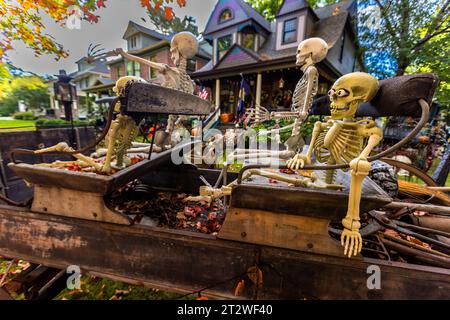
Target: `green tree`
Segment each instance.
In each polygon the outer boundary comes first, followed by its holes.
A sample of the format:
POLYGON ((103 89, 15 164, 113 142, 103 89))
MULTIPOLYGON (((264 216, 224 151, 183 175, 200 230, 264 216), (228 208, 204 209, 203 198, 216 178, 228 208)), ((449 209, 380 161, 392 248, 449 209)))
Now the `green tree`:
POLYGON ((391 76, 386 65, 390 60, 395 59, 394 75, 401 75, 423 71, 436 72, 442 81, 437 96, 445 106, 450 104, 450 96, 448 92, 450 76, 450 24, 450 0, 372 0, 360 10, 360 43, 367 54, 385 54, 386 59, 380 59, 368 64, 369 71, 386 76, 391 76))
POLYGON ((16 77, 9 81, 8 86, 5 86, 6 92, 0 102, 0 115, 4 116, 8 116, 17 111, 18 111, 18 105, 19 101, 23 101, 26 106, 31 110, 48 109, 50 106, 49 101, 48 86, 42 79, 36 76, 28 76, 26 77, 16 77))
POLYGON ((279 9, 283 2, 283 0, 246 0, 252 7, 262 15, 269 21, 273 21, 279 9))
MULTIPOLYGON (((279 9, 283 3, 283 0, 244 0, 247 2, 261 14, 269 21, 273 21, 279 9)), ((307 0, 308 4, 313 8, 316 8, 332 4, 339 2, 339 0, 307 0)))
POLYGON ((167 35, 176 33, 184 31, 189 31, 195 35, 199 35, 198 27, 194 18, 190 16, 186 16, 182 19, 175 16, 170 20, 167 19, 165 11, 161 8, 156 11, 153 9, 147 11, 150 20, 156 29, 162 33, 167 35))

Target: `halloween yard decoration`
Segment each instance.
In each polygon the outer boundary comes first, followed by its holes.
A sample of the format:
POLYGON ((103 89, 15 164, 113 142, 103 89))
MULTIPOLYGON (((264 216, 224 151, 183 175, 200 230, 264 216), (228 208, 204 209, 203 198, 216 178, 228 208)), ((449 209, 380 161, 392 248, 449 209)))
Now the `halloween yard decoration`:
MULTIPOLYGON (((43 164, 43 166, 52 167, 72 166, 91 167, 95 173, 109 174, 114 170, 120 170, 125 168, 132 163, 130 159, 126 157, 126 153, 147 152, 151 151, 160 152, 162 148, 161 146, 149 146, 142 147, 137 150, 130 149, 133 141, 136 137, 138 132, 138 123, 132 116, 124 114, 121 112, 121 102, 119 101, 115 106, 115 111, 120 113, 112 122, 106 137, 107 150, 99 150, 99 151, 92 156, 98 157, 107 154, 102 164, 97 160, 77 153, 65 143, 61 143, 55 146, 35 151, 36 154, 42 154, 54 152, 72 152, 74 157, 78 159, 76 162, 65 162, 57 161, 52 164, 43 164)), ((121 49, 117 49, 109 53, 103 54, 95 58, 102 58, 113 54, 121 55, 126 59, 146 65, 157 70, 164 78, 163 87, 178 90, 190 94, 194 93, 195 85, 186 72, 187 60, 195 56, 198 50, 198 42, 194 35, 188 32, 181 32, 174 36, 171 42, 171 58, 176 67, 171 67, 165 64, 157 63, 128 54, 121 49)), ((143 80, 135 77, 127 76, 119 79, 114 88, 114 92, 120 97, 124 97, 127 86, 132 82, 146 82, 143 80)), ((170 115, 168 121, 166 137, 170 137, 174 130, 176 119, 175 115, 170 115)))
MULTIPOLYGON (((342 221, 344 228, 341 238, 341 244, 345 247, 344 252, 350 257, 359 253, 362 248, 362 240, 359 230, 361 226, 359 217, 361 192, 363 180, 369 173, 371 166, 367 159, 375 146, 382 140, 382 130, 378 128, 373 120, 365 119, 358 121, 354 118, 359 105, 364 102, 368 102, 374 98, 379 88, 378 80, 366 73, 357 72, 346 75, 337 80, 329 92, 331 118, 325 122, 315 122, 310 146, 305 154, 297 154, 287 162, 287 166, 292 170, 302 169, 305 164, 311 165, 313 152, 317 161, 331 165, 349 163, 351 170, 351 180, 347 215, 342 221)), ((308 184, 304 182, 302 186, 328 188, 335 188, 335 170, 328 170, 324 182, 317 182, 317 177, 313 176, 308 184)), ((287 181, 286 178, 260 170, 253 173, 284 181, 287 181)))
MULTIPOLYGON (((369 101, 374 98, 379 88, 378 80, 365 73, 353 73, 344 76, 336 81, 329 93, 331 104, 331 119, 325 123, 319 122, 315 124, 310 148, 305 155, 299 154, 287 162, 289 169, 301 169, 305 164, 311 164, 311 156, 314 151, 317 160, 331 165, 336 164, 349 163, 351 170, 351 181, 347 216, 342 221, 344 228, 340 242, 345 246, 345 255, 348 251, 349 257, 360 252, 362 248, 362 239, 359 233, 360 225, 359 209, 363 179, 369 174, 371 166, 367 159, 375 146, 382 140, 382 130, 378 128, 373 120, 367 120, 355 121, 355 115, 360 103, 369 101), (368 140, 364 148, 364 139, 368 140)), ((326 183, 333 183, 334 171, 327 171, 326 183)))
MULTIPOLYGON (((242 291, 241 298, 272 299, 386 299, 449 298, 449 270, 448 245, 429 236, 417 241, 418 236, 429 229, 396 221, 399 214, 410 214, 407 202, 401 208, 367 177, 362 184, 361 213, 363 247, 359 259, 348 259, 342 256, 343 251, 336 240, 342 236, 342 223, 329 224, 331 217, 342 219, 347 209, 350 183, 342 190, 297 187, 248 173, 252 168, 246 166, 239 174, 227 172, 226 181, 236 181, 230 187, 220 189, 223 194, 230 195, 229 202, 193 204, 183 201, 187 195, 197 195, 200 187, 207 193, 216 191, 212 188, 221 171, 195 167, 191 164, 174 165, 165 150, 151 161, 147 160, 109 176, 80 174, 22 164, 11 164, 10 168, 40 188, 37 193, 38 201, 48 185, 43 190, 39 184, 46 183, 63 189, 64 193, 53 193, 53 198, 61 201, 48 201, 45 205, 37 201, 31 208, 0 206, 0 254, 63 268, 70 264, 79 265, 82 269, 101 277, 112 278, 190 293, 193 287, 212 297, 232 298, 236 283, 245 278, 246 287, 242 291), (98 204, 99 200, 92 199, 93 193, 111 204, 114 209, 130 220, 127 226, 124 221, 107 217, 88 218, 90 213, 103 214, 89 209, 78 215, 70 215, 57 211, 53 205, 66 204, 72 214, 80 203, 98 204), (367 269, 375 264, 383 270, 383 290, 370 290, 367 286, 367 269), (252 288, 250 270, 257 269, 261 280, 252 288), (149 215, 157 219, 155 224, 148 220, 149 215), (138 178, 140 186, 133 187, 138 178)), ((421 119, 428 119, 428 108, 438 80, 432 75, 414 75, 382 81, 377 96, 368 104, 362 104, 356 113, 357 117, 395 116, 422 113, 421 119)), ((126 93, 125 111, 133 117, 146 101, 147 112, 157 110, 149 102, 150 94, 157 95, 156 88, 164 89, 184 102, 195 97, 181 92, 142 83, 131 83, 126 93)), ((341 165, 316 166, 305 164, 304 170, 349 169, 347 160, 341 165)), ((330 113, 329 98, 314 106, 313 111, 326 116, 330 113)), ((421 120, 410 135, 415 136, 425 122, 421 120)), ((356 122, 352 130, 371 122, 356 122)), ((166 112, 176 113, 171 103, 166 112)), ((381 153, 380 158, 391 153, 391 149, 381 153)), ((338 176, 348 177, 347 173, 339 171, 338 176)), ((366 161, 371 162, 378 156, 370 156, 366 161)), ((290 177, 295 178, 295 173, 288 170, 290 177)), ((431 207, 423 204, 418 210, 431 207)), ((442 211, 437 205, 433 210, 442 211)))
POLYGON ((319 74, 315 65, 326 58, 328 51, 328 45, 322 38, 308 38, 300 43, 297 50, 296 59, 296 65, 299 66, 303 74, 296 86, 293 96, 293 100, 291 112, 270 112, 265 108, 261 106, 247 110, 246 121, 252 121, 255 123, 260 123, 269 120, 295 120, 294 124, 283 128, 270 130, 267 135, 292 129, 292 134, 285 144, 288 150, 284 151, 272 151, 266 150, 258 152, 256 151, 250 151, 246 154, 245 150, 237 150, 238 156, 230 157, 229 162, 244 157, 247 159, 271 157, 278 157, 286 160, 293 157, 304 145, 303 139, 300 133, 300 127, 309 115, 314 98, 318 92, 319 74))
POLYGON ((172 152, 182 152, 183 148, 191 146, 193 142, 176 145, 171 143, 170 138, 176 119, 173 115, 194 116, 208 116, 215 108, 208 102, 192 94, 195 87, 186 72, 186 61, 197 52, 198 46, 196 38, 191 33, 183 32, 174 36, 171 45, 171 54, 176 67, 155 63, 125 54, 120 50, 100 55, 99 58, 118 53, 156 68, 165 78, 164 86, 152 85, 134 77, 123 77, 117 81, 115 89, 118 96, 110 105, 108 124, 96 142, 79 150, 74 150, 63 142, 54 146, 34 151, 19 149, 12 150, 10 155, 13 162, 10 167, 35 187, 33 206, 34 212, 44 212, 99 221, 104 221, 121 224, 131 224, 130 219, 110 209, 105 205, 103 196, 137 178, 146 169, 165 161, 170 161, 172 152), (151 145, 137 150, 132 145, 138 131, 137 125, 146 117, 155 114, 169 115, 169 123, 163 145, 171 144, 168 149, 158 150, 158 146, 151 145), (50 155, 61 154, 74 156, 78 161, 58 161, 51 163, 32 165, 17 162, 16 156, 20 154, 50 155), (106 137, 107 150, 100 150, 95 156, 106 156, 96 159, 83 154, 99 144, 106 137), (134 158, 128 158, 126 154, 134 154, 141 151, 149 151, 134 158), (113 119, 114 111, 118 112, 117 118, 113 119), (152 150, 161 152, 152 156, 152 150), (79 205, 78 199, 87 199, 79 205), (53 201, 56 199, 65 199, 66 201, 53 201), (71 170, 74 166, 78 170, 71 170), (70 170, 59 170, 65 168, 70 170))

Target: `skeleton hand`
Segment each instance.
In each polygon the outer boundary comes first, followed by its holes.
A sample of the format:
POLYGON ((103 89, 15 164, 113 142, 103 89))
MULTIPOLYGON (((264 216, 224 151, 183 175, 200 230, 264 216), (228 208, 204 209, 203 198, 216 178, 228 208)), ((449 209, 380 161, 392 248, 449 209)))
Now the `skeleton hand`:
POLYGON ((347 251, 349 259, 352 255, 355 256, 362 251, 362 238, 358 230, 354 231, 344 228, 344 229, 341 236, 341 245, 344 246, 344 255, 347 255, 347 251))
POLYGON ((305 164, 309 165, 310 163, 311 165, 311 158, 306 155, 302 154, 297 154, 291 159, 287 161, 287 165, 289 169, 294 170, 298 170, 304 167, 305 164))
POLYGON ((245 117, 246 121, 250 120, 256 123, 259 123, 264 121, 271 120, 271 115, 269 111, 265 108, 264 107, 261 107, 257 108, 251 108, 246 112, 245 117))
POLYGON ((121 54, 125 51, 121 48, 118 48, 112 51, 117 55, 123 55, 121 54))

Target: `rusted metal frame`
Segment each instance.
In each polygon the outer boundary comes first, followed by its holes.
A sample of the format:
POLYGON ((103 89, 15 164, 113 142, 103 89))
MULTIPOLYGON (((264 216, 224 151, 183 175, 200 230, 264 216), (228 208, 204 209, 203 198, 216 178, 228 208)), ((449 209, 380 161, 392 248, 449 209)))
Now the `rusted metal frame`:
MULTIPOLYGON (((240 274, 258 263, 264 275, 264 283, 260 298, 267 299, 298 299, 307 294, 323 299, 363 299, 450 298, 450 270, 365 258, 352 260, 342 257, 332 257, 276 248, 219 240, 212 236, 173 230, 140 226, 123 226, 36 214, 13 207, 0 206, 0 254, 16 257, 62 269, 75 263, 88 273, 136 284, 145 284, 182 292, 191 292, 240 274), (367 290, 367 268, 371 265, 379 265, 382 271, 383 290, 367 290)), ((208 290, 207 295, 232 298, 236 282, 208 290)), ((251 298, 252 294, 248 293, 239 298, 251 298)))
POLYGON ((450 268, 450 258, 444 257, 426 252, 398 243, 385 239, 380 240, 388 247, 400 253, 403 253, 415 257, 424 258, 427 262, 431 262, 435 265, 447 268, 450 268))
MULTIPOLYGON (((403 139, 393 146, 378 154, 367 159, 369 162, 373 162, 393 153, 402 147, 413 139, 420 131, 427 122, 429 117, 430 108, 428 104, 425 100, 421 99, 418 102, 421 108, 421 118, 413 130, 403 139)), ((301 169, 308 170, 328 170, 347 169, 350 167, 349 164, 345 164, 341 165, 306 165, 301 169)), ((254 164, 243 167, 239 173, 237 183, 241 185, 243 175, 247 170, 253 169, 270 168, 271 165, 254 164)), ((280 166, 279 169, 287 169, 287 166, 280 166)))
POLYGON ((423 181, 429 186, 433 187, 434 186, 438 186, 438 184, 429 176, 423 171, 416 167, 412 165, 395 160, 387 158, 382 158, 381 161, 398 168, 403 169, 413 174, 419 178, 423 181))
MULTIPOLYGON (((101 134, 96 140, 96 141, 89 145, 83 148, 76 150, 68 152, 63 151, 57 152, 48 153, 45 155, 71 155, 81 153, 81 154, 91 149, 96 147, 107 135, 113 120, 114 108, 116 103, 120 101, 120 97, 116 97, 110 104, 108 115, 108 121, 104 129, 101 134)), ((13 164, 14 163, 18 163, 15 157, 16 154, 34 154, 34 150, 22 149, 14 149, 9 152, 9 156, 13 164)))

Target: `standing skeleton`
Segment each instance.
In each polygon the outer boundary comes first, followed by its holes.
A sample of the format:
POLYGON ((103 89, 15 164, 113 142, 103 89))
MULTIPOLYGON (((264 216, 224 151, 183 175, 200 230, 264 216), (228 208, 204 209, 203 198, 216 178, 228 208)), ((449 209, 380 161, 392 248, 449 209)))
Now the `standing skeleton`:
MULTIPOLYGON (((347 215, 342 221, 344 228, 341 237, 341 244, 345 247, 344 254, 350 257, 359 253, 362 248, 362 240, 359 230, 361 226, 360 221, 360 203, 363 181, 371 169, 371 165, 367 160, 372 150, 382 139, 382 130, 376 126, 375 121, 367 119, 358 121, 354 117, 360 103, 372 100, 376 94, 379 88, 378 80, 366 73, 356 72, 344 76, 336 81, 329 93, 331 104, 331 118, 326 122, 316 122, 313 131, 311 145, 305 154, 298 154, 286 163, 291 170, 297 170, 312 163, 313 152, 317 161, 329 165, 349 164, 351 171, 351 179, 347 215)), ((334 187, 334 173, 332 169, 327 172, 325 181, 318 181, 310 182, 309 186, 327 188, 334 187)), ((292 179, 262 170, 253 170, 251 173, 287 182, 292 179)))
POLYGON ((245 150, 236 149, 237 155, 233 155, 229 159, 230 162, 243 158, 246 159, 266 157, 278 157, 282 159, 287 159, 291 158, 303 147, 304 143, 300 133, 300 128, 302 124, 308 116, 314 99, 318 91, 319 74, 315 65, 326 58, 328 51, 328 46, 326 42, 320 38, 310 38, 301 42, 298 47, 296 58, 296 65, 300 67, 303 73, 302 77, 297 84, 294 92, 291 112, 275 112, 269 113, 265 107, 258 106, 247 111, 246 120, 247 122, 251 120, 256 123, 258 123, 269 120, 288 120, 295 119, 294 124, 280 129, 275 129, 267 132, 267 135, 277 133, 288 130, 292 128, 292 132, 291 136, 285 143, 287 150, 283 151, 255 150, 248 150, 249 154, 245 154, 245 150))
MULTIPOLYGON (((162 86, 182 91, 191 94, 195 92, 195 86, 188 74, 186 69, 188 59, 193 58, 198 51, 198 42, 195 36, 189 32, 181 32, 174 36, 171 42, 171 58, 175 66, 174 68, 166 64, 157 63, 135 56, 129 54, 120 49, 96 57, 97 59, 113 55, 122 55, 125 59, 139 63, 155 69, 165 78, 162 86)), ((92 167, 94 171, 107 174, 111 172, 112 168, 120 170, 130 164, 130 160, 126 158, 126 153, 146 152, 150 151, 150 145, 138 145, 142 148, 130 149, 133 145, 133 141, 138 132, 138 127, 134 120, 130 117, 120 113, 112 123, 106 138, 107 148, 95 155, 98 156, 106 154, 106 157, 102 165, 92 158, 79 154, 73 154, 74 157, 78 159, 77 164, 83 167, 92 167)), ((71 152, 74 150, 64 143, 61 143, 57 145, 49 148, 38 150, 34 153, 63 152, 71 152)), ((114 91, 119 95, 123 94, 126 84, 131 81, 140 81, 135 77, 123 77, 117 81, 114 91)), ((176 117, 170 114, 166 131, 169 137, 170 137, 175 127, 176 117)), ((71 165, 75 162, 64 162, 58 161, 45 166, 58 167, 71 165)))

